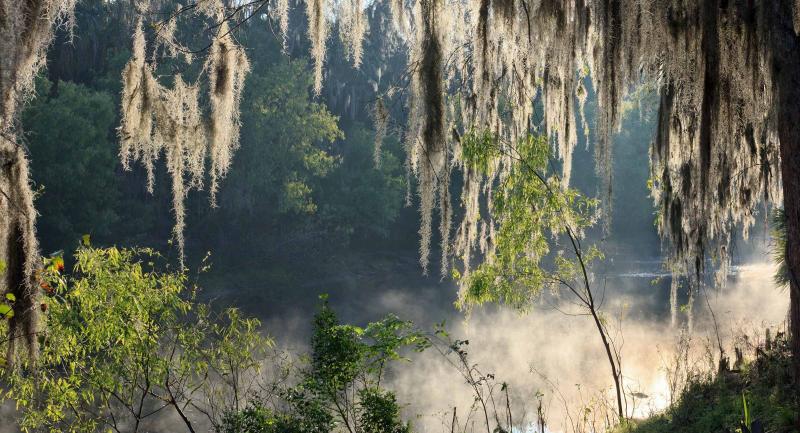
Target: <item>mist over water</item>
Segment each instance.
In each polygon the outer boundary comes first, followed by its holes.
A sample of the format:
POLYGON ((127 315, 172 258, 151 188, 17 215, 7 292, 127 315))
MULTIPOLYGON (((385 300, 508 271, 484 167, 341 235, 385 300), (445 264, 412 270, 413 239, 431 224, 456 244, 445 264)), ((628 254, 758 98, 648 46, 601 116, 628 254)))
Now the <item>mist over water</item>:
MULTIPOLYGON (((495 374, 498 382, 507 382, 510 387, 513 405, 520 414, 526 414, 530 423, 535 421, 537 392, 542 392, 548 422, 553 431, 559 431, 570 416, 581 416, 577 412, 599 393, 606 395, 610 402, 613 397, 613 384, 608 363, 596 329, 589 317, 564 315, 547 304, 559 302, 551 298, 523 316, 503 308, 478 308, 467 320, 452 314, 450 325, 455 336, 469 340, 468 350, 471 361, 479 365, 482 372, 495 374)), ((680 327, 671 328, 668 310, 662 308, 654 310, 654 299, 665 299, 668 289, 661 284, 651 285, 651 275, 626 275, 615 280, 624 287, 609 283, 605 313, 610 320, 614 339, 621 348, 622 365, 628 410, 635 417, 642 417, 665 408, 670 400, 666 368, 675 356, 680 327)), ((774 266, 768 263, 754 262, 737 267, 726 288, 710 292, 708 301, 716 316, 720 337, 727 355, 732 356, 732 347, 743 334, 763 339, 765 327, 782 326, 788 307, 788 298, 773 283, 774 266)), ((392 381, 403 401, 410 402, 407 413, 424 415, 416 421, 423 431, 449 431, 449 418, 444 413, 452 413, 453 407, 466 416, 473 402, 471 390, 455 370, 437 354, 430 352, 414 359, 412 366, 400 368, 392 381)), ((701 294, 695 300, 693 339, 699 352, 712 349, 716 355, 716 339, 712 318, 701 294)), ((709 360, 708 369, 716 365, 709 360)))
MULTIPOLYGON (((390 256, 374 272, 344 268, 341 273, 350 275, 346 281, 328 281, 330 301, 344 323, 364 324, 391 312, 430 331, 434 323, 445 320, 451 337, 468 341, 469 360, 485 374, 494 373, 498 385, 507 382, 516 425, 523 420, 535 424, 539 392, 549 429, 559 431, 583 407, 602 396, 613 402, 613 384, 607 358, 591 318, 570 313, 581 313, 564 298, 547 295, 526 315, 495 304, 475 309, 468 316, 455 309, 456 288, 451 281, 418 275, 413 258, 390 256)), ((639 418, 666 408, 671 399, 666 368, 675 360, 680 334, 686 322, 686 311, 678 312, 679 324, 671 327, 669 305, 670 275, 662 268, 660 258, 607 257, 602 274, 592 276, 601 296, 605 287, 602 310, 621 353, 628 414, 639 418)), ((708 307, 713 310, 720 339, 727 355, 733 358, 733 346, 748 347, 742 336, 763 339, 765 327, 783 328, 789 303, 785 291, 773 285, 774 266, 770 262, 765 243, 760 243, 742 264, 734 265, 726 287, 695 294, 693 309, 692 356, 708 371, 716 367, 718 349, 714 323, 708 307)), ((456 369, 434 349, 424 353, 411 355, 411 363, 400 362, 389 374, 387 384, 397 392, 399 401, 406 403, 405 414, 420 432, 449 432, 454 407, 463 426, 474 402, 472 391, 456 369)), ((309 294, 303 305, 265 315, 265 328, 281 346, 305 352, 310 328, 310 313, 316 295, 309 294)), ((472 414, 477 426, 483 421, 472 414)), ((687 302, 685 293, 679 302, 687 302)))
MULTIPOLYGON (((368 247, 359 252, 346 252, 334 258, 322 277, 306 277, 300 285, 262 288, 252 281, 247 287, 233 287, 230 302, 263 319, 265 331, 274 337, 279 346, 296 353, 307 352, 312 318, 320 294, 326 293, 341 322, 362 325, 392 313, 428 331, 444 320, 453 339, 468 340, 469 360, 485 374, 494 374, 497 384, 507 383, 516 426, 535 423, 540 397, 549 431, 564 431, 584 407, 613 402, 613 382, 608 361, 594 322, 571 304, 568 296, 545 295, 527 315, 494 304, 473 310, 468 316, 454 307, 458 289, 450 279, 421 275, 416 249, 400 248, 381 250, 368 247)), ((655 122, 628 115, 622 134, 616 138, 615 152, 617 160, 611 236, 597 230, 589 230, 589 241, 599 242, 607 258, 595 264, 592 289, 602 301, 601 311, 620 350, 627 414, 639 418, 664 409, 672 401, 668 368, 674 368, 682 333, 688 321, 686 308, 677 311, 677 323, 672 325, 670 306, 671 273, 664 267, 660 241, 653 224, 653 204, 646 186, 649 160, 641 145, 651 139, 655 122)), ((763 340, 765 327, 784 328, 789 295, 775 286, 765 227, 761 223, 752 232, 759 236, 749 240, 737 239, 733 266, 726 286, 694 293, 692 330, 682 341, 689 341, 691 362, 699 369, 709 373, 717 368, 719 339, 727 356, 733 358, 733 347, 751 348, 742 336, 763 340)), ((475 400, 472 390, 455 368, 434 349, 421 354, 411 354, 411 363, 400 363, 389 372, 387 385, 397 392, 399 401, 406 404, 405 414, 419 432, 449 432, 455 407, 461 427, 472 418, 480 428, 482 420, 470 412, 475 400)), ((577 147, 573 166, 575 186, 591 197, 598 182, 592 177, 594 161, 587 147, 577 147)), ((416 237, 416 215, 404 216, 412 228, 407 234, 416 237)), ((690 301, 682 283, 678 298, 679 307, 690 301)), ((591 416, 604 417, 599 411, 591 416)))

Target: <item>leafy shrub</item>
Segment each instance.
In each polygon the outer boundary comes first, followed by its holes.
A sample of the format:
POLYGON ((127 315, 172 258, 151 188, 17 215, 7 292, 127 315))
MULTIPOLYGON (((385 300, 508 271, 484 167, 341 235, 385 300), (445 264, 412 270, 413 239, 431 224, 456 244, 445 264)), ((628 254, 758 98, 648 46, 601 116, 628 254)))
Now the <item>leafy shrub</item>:
POLYGON ((411 425, 401 420, 400 407, 393 392, 381 387, 381 380, 389 363, 403 358, 402 352, 406 350, 423 350, 430 346, 428 338, 414 329, 411 323, 389 316, 364 328, 340 323, 324 297, 323 301, 314 319, 314 328, 311 343, 312 348, 307 365, 300 366, 298 383, 280 390, 280 403, 262 401, 241 411, 227 414, 220 433, 261 433, 282 432, 325 433, 342 430, 352 433, 411 433, 411 425))
POLYGON ((44 311, 44 323, 39 335, 41 350, 38 360, 21 362, 3 373, 9 387, 6 396, 14 400, 21 412, 20 427, 25 431, 87 432, 117 430, 123 426, 135 426, 164 409, 174 410, 189 430, 193 421, 187 414, 187 407, 209 416, 211 422, 228 407, 237 407, 246 390, 245 383, 258 372, 260 357, 272 342, 258 333, 259 321, 242 317, 235 308, 216 313, 207 305, 195 302, 193 290, 187 290, 187 278, 183 272, 159 272, 160 257, 149 249, 94 248, 82 245, 77 251, 73 273, 63 273, 63 261, 50 259, 39 276, 44 295, 41 306, 44 311))

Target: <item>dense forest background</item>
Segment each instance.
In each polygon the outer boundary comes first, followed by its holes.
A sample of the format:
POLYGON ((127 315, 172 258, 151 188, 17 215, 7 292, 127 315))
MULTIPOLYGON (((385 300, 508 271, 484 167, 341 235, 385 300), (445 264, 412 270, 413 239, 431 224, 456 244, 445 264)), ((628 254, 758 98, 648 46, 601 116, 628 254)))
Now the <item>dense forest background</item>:
MULTIPOLYGON (((381 151, 379 166, 374 162, 373 89, 398 81, 406 70, 406 53, 378 30, 365 40, 364 63, 356 70, 346 58, 341 39, 331 38, 326 83, 320 98, 311 95, 303 10, 292 9, 293 28, 284 54, 282 38, 273 33, 268 22, 255 19, 240 29, 254 68, 247 81, 242 108, 241 150, 235 157, 235 168, 223 184, 218 208, 209 208, 207 195, 194 191, 189 197, 186 238, 189 267, 197 266, 209 251, 214 265, 206 278, 209 292, 224 288, 249 305, 270 309, 274 299, 314 302, 317 291, 337 291, 344 282, 330 280, 331 270, 361 270, 389 265, 388 272, 408 273, 414 284, 440 285, 436 278, 416 279, 418 214, 413 191, 408 192, 399 133, 407 120, 403 97, 390 105, 392 123, 381 151), (308 292, 295 290, 298 285, 308 288, 308 292), (405 264, 391 269, 391 263, 405 264)), ((38 188, 39 232, 43 252, 70 251, 86 233, 99 244, 148 245, 174 255, 170 247, 173 222, 167 173, 163 163, 157 167, 155 193, 147 193, 144 169, 123 172, 117 157, 116 128, 119 122, 120 73, 130 56, 127 34, 119 28, 131 28, 130 18, 121 6, 97 0, 80 2, 76 10, 77 24, 72 41, 63 30, 49 52, 47 73, 37 81, 37 96, 24 112, 22 119, 33 163, 32 176, 38 188)), ((648 148, 654 128, 655 95, 644 91, 631 104, 621 133, 617 135, 612 236, 605 240, 609 249, 656 260, 661 250, 654 225, 654 208, 648 192, 648 148)), ((590 147, 583 136, 576 154, 575 186, 591 196, 598 192, 590 147)), ((368 13, 371 28, 381 29, 386 15, 378 3, 368 13)))

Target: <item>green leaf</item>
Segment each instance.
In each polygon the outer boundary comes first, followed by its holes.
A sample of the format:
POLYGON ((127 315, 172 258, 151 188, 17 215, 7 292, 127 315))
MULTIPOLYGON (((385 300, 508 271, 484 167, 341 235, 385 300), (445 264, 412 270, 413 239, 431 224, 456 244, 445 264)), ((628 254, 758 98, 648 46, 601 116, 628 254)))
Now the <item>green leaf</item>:
POLYGON ((744 412, 744 421, 745 425, 749 428, 751 427, 751 421, 749 409, 746 397, 744 392, 742 392, 742 400, 744 412))
POLYGON ((12 293, 7 293, 5 296, 7 300, 12 301, 10 302, 15 302, 16 300, 16 298, 14 294, 12 293))
POLYGON ((0 315, 6 318, 10 318, 14 316, 14 312, 12 307, 9 305, 4 303, 0 303, 0 315))

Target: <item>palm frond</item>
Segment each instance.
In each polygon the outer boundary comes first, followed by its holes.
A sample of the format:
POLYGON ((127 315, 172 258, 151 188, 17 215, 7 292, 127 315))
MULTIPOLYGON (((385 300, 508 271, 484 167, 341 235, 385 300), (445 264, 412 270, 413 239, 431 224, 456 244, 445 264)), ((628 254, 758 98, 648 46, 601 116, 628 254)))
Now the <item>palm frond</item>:
POLYGON ((772 255, 777 267, 774 278, 775 284, 782 288, 788 287, 790 281, 786 258, 787 233, 786 228, 786 215, 784 209, 778 208, 773 211, 771 219, 772 255))

